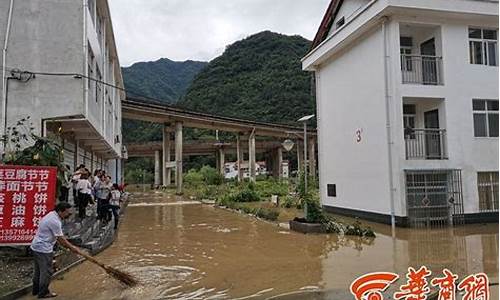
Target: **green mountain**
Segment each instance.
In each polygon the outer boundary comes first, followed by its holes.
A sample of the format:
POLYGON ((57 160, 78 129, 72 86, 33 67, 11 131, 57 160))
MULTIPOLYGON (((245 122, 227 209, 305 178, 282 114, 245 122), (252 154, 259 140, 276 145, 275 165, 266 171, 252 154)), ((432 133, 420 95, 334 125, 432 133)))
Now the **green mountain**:
POLYGON ((186 90, 191 83, 195 75, 199 73, 207 64, 206 62, 194 61, 189 60, 182 62, 173 61, 166 58, 162 58, 158 60, 150 62, 138 62, 129 67, 122 68, 123 79, 125 87, 129 96, 136 97, 149 97, 161 100, 168 104, 176 103, 179 98, 185 94, 186 90))
MULTIPOLYGON (((129 67, 123 67, 122 71, 125 88, 129 97, 145 98, 148 97, 156 99, 168 104, 175 104, 185 93, 194 78, 207 64, 206 62, 193 61, 189 60, 182 62, 173 61, 166 58, 162 58, 152 62, 138 62, 129 67)), ((122 129, 124 133, 123 137, 125 142, 139 142, 156 140, 161 139, 161 125, 132 120, 123 120, 122 129)))
POLYGON ((300 36, 288 36, 268 31, 263 31, 228 46, 223 54, 210 62, 194 79, 186 94, 176 105, 201 112, 252 120, 279 123, 287 123, 297 125, 296 120, 304 115, 314 113, 315 109, 314 99, 311 95, 311 74, 302 71, 300 59, 309 51, 311 42, 300 36))
MULTIPOLYGON (((207 64, 202 62, 174 62, 167 59, 161 59, 155 62, 142 62, 123 69, 124 83, 130 97, 144 96, 161 99, 167 103, 202 112, 251 120, 298 125, 296 120, 304 115, 314 113, 315 109, 314 99, 311 95, 311 75, 301 70, 301 58, 309 51, 311 42, 299 36, 290 36, 264 31, 232 44, 227 47, 224 53, 207 64)), ((124 120, 122 129, 124 142, 140 142, 161 140, 161 124, 156 124, 138 121, 124 120)), ((127 160, 126 182, 142 182, 142 169, 147 170, 148 182, 154 169, 152 160, 148 158, 137 158, 127 160)), ((185 160, 186 170, 192 167, 199 167, 205 164, 215 165, 215 158, 211 157, 194 157, 185 160)), ((198 139, 208 136, 215 136, 212 131, 185 128, 185 139, 198 139)), ((221 134, 223 139, 234 138, 234 136, 221 134)))

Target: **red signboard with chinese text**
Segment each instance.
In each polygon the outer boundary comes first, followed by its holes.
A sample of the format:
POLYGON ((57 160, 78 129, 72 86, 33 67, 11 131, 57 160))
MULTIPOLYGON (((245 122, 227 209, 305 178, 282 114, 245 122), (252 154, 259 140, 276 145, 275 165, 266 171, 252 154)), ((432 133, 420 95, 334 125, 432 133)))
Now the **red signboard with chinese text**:
POLYGON ((6 165, 0 165, 0 245, 23 245, 30 244, 35 234, 39 222, 44 215, 54 209, 56 194, 57 167, 22 166, 6 165))

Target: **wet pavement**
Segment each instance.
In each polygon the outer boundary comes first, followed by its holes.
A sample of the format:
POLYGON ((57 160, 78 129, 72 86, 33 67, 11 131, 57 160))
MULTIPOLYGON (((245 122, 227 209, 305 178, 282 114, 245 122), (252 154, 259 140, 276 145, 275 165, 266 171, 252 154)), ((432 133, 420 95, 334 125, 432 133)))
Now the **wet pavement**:
MULTIPOLYGON (((376 271, 388 271, 397 273, 404 278, 408 267, 426 265, 436 274, 446 267, 461 277, 474 273, 485 272, 492 282, 498 282, 498 224, 464 226, 455 228, 427 230, 397 229, 395 237, 391 235, 390 226, 369 223, 378 236, 372 240, 324 235, 305 235, 288 231, 271 224, 246 216, 172 196, 167 197, 159 193, 136 193, 127 209, 117 238, 112 246, 96 257, 103 262, 132 273, 138 277, 143 284, 137 288, 126 289, 91 263, 84 263, 65 274, 63 279, 54 281, 51 286, 60 295, 58 299, 263 299, 281 294, 320 289, 331 292, 324 299, 354 299, 347 292, 350 284, 357 276, 376 271)), ((311 295, 284 297, 290 299, 321 299, 311 295)), ((492 288, 492 299, 498 299, 498 286, 492 288)), ((403 283, 401 278, 396 286, 403 283)))

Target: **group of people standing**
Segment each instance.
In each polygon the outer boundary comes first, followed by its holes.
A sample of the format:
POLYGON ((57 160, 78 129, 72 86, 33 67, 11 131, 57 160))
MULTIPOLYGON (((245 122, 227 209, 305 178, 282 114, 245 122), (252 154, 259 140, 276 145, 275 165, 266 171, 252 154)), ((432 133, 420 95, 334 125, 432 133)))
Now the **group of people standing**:
POLYGON ((121 198, 121 192, 118 184, 112 183, 111 178, 104 170, 94 170, 93 176, 82 163, 71 176, 65 186, 66 191, 60 195, 69 194, 69 189, 72 188, 74 202, 74 206, 78 208, 78 217, 83 220, 86 216, 86 211, 88 204, 93 205, 97 202, 97 219, 103 222, 104 225, 109 223, 113 215, 115 229, 117 228, 119 217, 119 213, 121 198))

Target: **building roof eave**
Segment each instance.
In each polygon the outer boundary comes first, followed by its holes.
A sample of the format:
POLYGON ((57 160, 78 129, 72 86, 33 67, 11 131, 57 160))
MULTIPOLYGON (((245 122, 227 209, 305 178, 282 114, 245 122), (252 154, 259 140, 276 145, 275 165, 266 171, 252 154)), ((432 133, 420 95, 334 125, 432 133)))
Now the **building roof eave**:
POLYGON ((319 65, 335 52, 339 50, 354 40, 359 35, 376 25, 381 17, 389 14, 387 5, 378 0, 372 0, 355 15, 346 21, 346 22, 341 28, 325 38, 325 39, 301 59, 303 70, 310 71, 315 71, 319 65), (379 5, 374 5, 377 1, 379 5))

